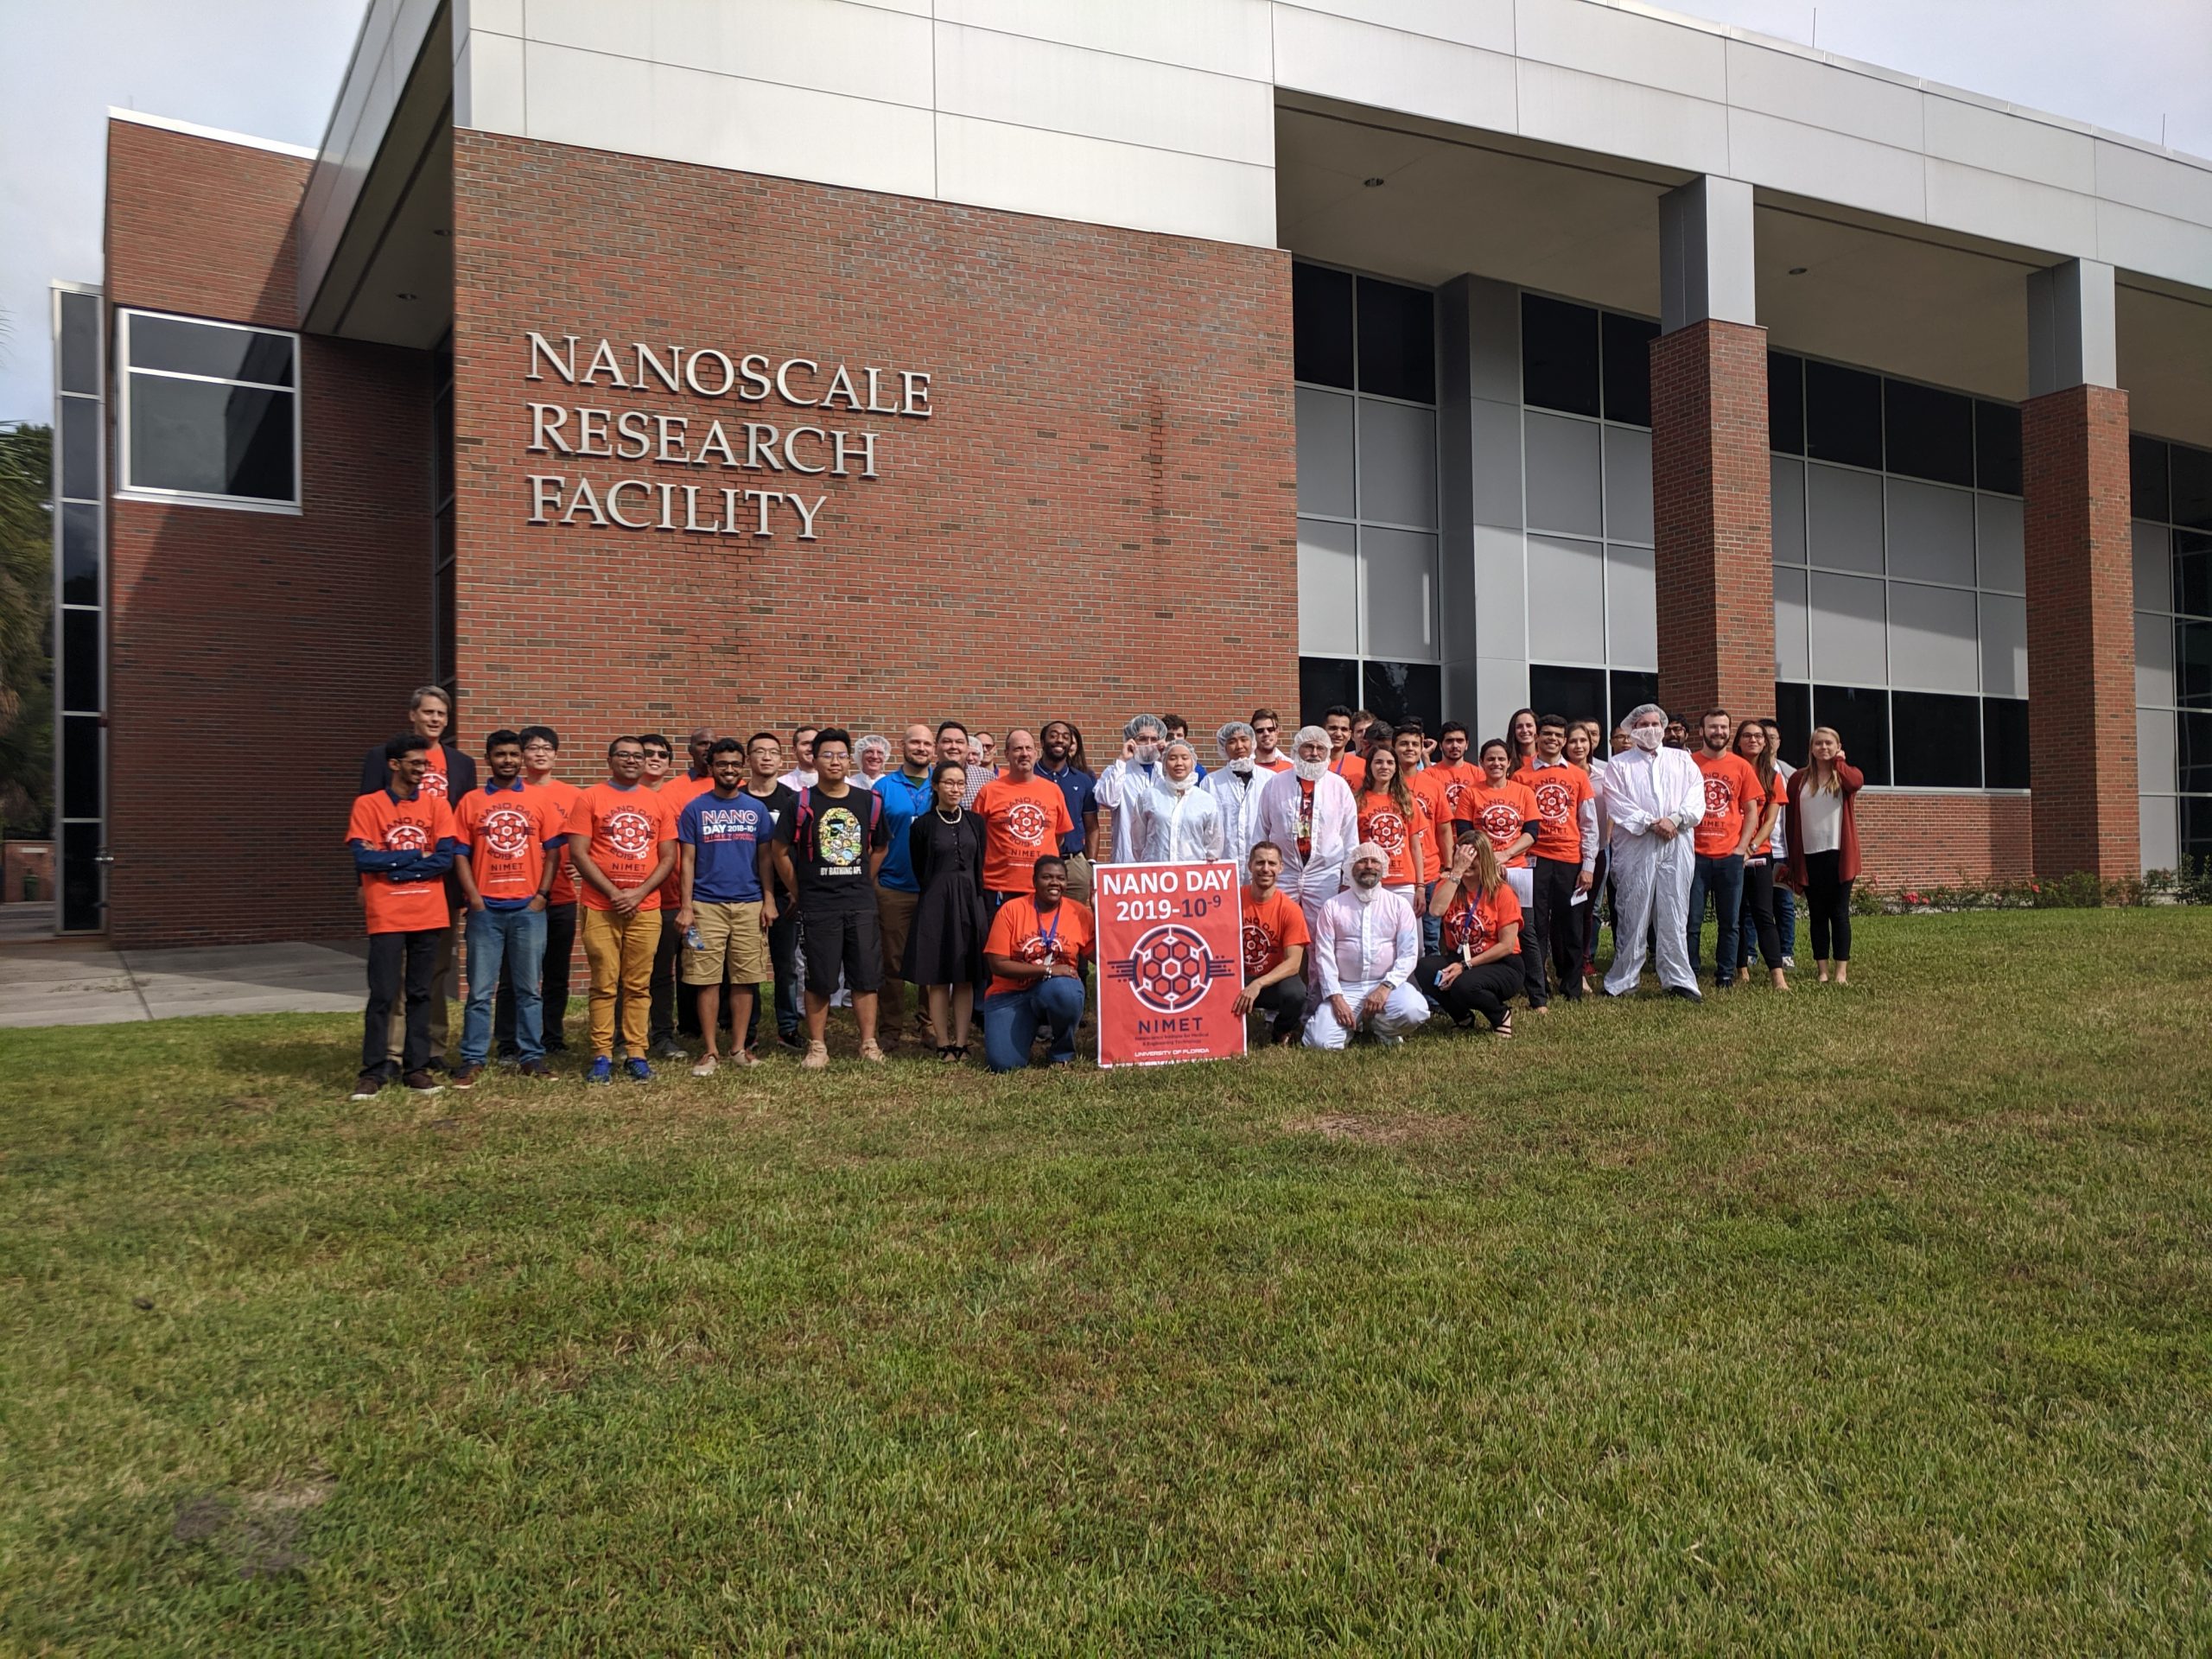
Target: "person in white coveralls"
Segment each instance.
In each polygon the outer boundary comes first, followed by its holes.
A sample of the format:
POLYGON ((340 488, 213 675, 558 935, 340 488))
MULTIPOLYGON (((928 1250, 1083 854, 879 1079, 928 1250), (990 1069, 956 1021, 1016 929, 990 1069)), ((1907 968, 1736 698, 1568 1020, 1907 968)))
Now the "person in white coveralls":
POLYGON ((1298 731, 1293 745, 1293 769, 1273 775, 1262 785, 1255 840, 1269 839, 1282 849, 1284 866, 1278 887, 1300 905, 1310 932, 1315 928, 1319 910, 1344 887, 1347 860, 1358 838, 1355 798, 1343 778, 1329 771, 1330 739, 1322 727, 1307 725, 1298 731))
POLYGON ((1139 830, 1142 815, 1138 804, 1151 790, 1160 770, 1160 756, 1168 737, 1163 722, 1154 715, 1138 715, 1124 725, 1123 755, 1099 772, 1094 789, 1095 801, 1112 812, 1110 862, 1118 863, 1141 862, 1139 830))
POLYGON ((1368 842, 1354 848, 1351 858, 1351 885, 1321 905, 1312 929, 1311 960, 1319 1001, 1308 1014, 1303 1040, 1307 1046, 1334 1051, 1346 1047, 1355 1030, 1365 1028, 1383 1046, 1395 1046, 1430 1017, 1427 1000, 1410 981, 1420 957, 1421 929, 1410 903, 1382 886, 1389 860, 1381 847, 1368 842))
POLYGON ((1217 743, 1224 764, 1207 773, 1199 785, 1213 797, 1220 810, 1224 842, 1223 856, 1243 868, 1248 867, 1252 843, 1260 838, 1257 829, 1258 808, 1262 790, 1271 774, 1259 768, 1254 757, 1256 742, 1254 728, 1246 721, 1230 721, 1217 730, 1217 743))
POLYGON ((1637 988, 1656 911, 1657 969, 1665 993, 1692 1001, 1701 1001, 1687 950, 1688 901, 1694 868, 1692 834, 1705 813, 1704 777, 1688 752, 1663 747, 1668 715, 1657 705, 1646 703, 1632 711, 1624 723, 1632 746, 1614 756, 1599 788, 1603 809, 1611 824, 1611 870, 1616 904, 1616 954, 1603 986, 1608 996, 1627 995, 1637 988))
POLYGON ((1224 834, 1219 805, 1197 779, 1198 759, 1192 744, 1176 739, 1164 745, 1149 791, 1124 790, 1123 801, 1131 822, 1137 862, 1217 861, 1224 856, 1224 834))

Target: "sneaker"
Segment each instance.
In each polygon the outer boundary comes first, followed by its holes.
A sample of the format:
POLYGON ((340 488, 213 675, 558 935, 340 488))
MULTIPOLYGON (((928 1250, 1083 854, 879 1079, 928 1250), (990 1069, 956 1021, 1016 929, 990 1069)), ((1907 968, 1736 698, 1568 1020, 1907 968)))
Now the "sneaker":
POLYGON ((809 1046, 801 1031, 796 1027, 786 1031, 779 1031, 777 1040, 783 1046, 797 1051, 803 1051, 809 1046))
POLYGON ((357 1102, 372 1099, 379 1093, 388 1081, 386 1074, 380 1070, 368 1070, 359 1074, 349 1100, 357 1102))
POLYGON ((644 1058, 632 1058, 626 1062, 626 1075, 630 1081, 641 1082, 652 1080, 653 1074, 647 1062, 644 1058))
POLYGON ((728 1064, 739 1067, 750 1067, 760 1064, 758 1056, 750 1050, 740 1049, 728 1057, 728 1064))
POLYGON ((602 1056, 594 1058, 586 1076, 586 1082, 590 1084, 609 1084, 613 1079, 613 1063, 610 1058, 602 1056))
POLYGON ((433 1073, 426 1069, 408 1073, 404 1079, 405 1086, 410 1092, 420 1096, 429 1096, 442 1091, 444 1086, 433 1073))
POLYGON ((1793 956, 1786 953, 1782 959, 1782 966, 1786 969, 1794 969, 1796 965, 1793 956))
POLYGON ((465 1063, 450 1076, 451 1086, 457 1090, 465 1090, 473 1087, 482 1073, 484 1068, 480 1065, 465 1063))
POLYGON ((859 1051, 859 1057, 862 1061, 879 1065, 886 1063, 887 1057, 881 1047, 874 1042, 868 1042, 861 1046, 859 1051))
POLYGON ((690 1075, 696 1077, 710 1077, 718 1071, 718 1060, 715 1055, 710 1054, 702 1058, 690 1068, 690 1075))
POLYGON ((811 1041, 807 1044, 804 1056, 801 1062, 802 1067, 805 1069, 826 1069, 830 1064, 830 1055, 825 1042, 811 1041))
POLYGON ((1696 989, 1682 987, 1670 987, 1666 988, 1665 994, 1669 996, 1686 1001, 1694 1003, 1702 1003, 1703 998, 1696 989))
POLYGON ((664 1038, 652 1046, 650 1052, 652 1058, 672 1061, 679 1061, 690 1058, 687 1050, 673 1039, 664 1038))
POLYGON ((554 1075, 550 1067, 543 1058, 518 1061, 518 1075, 525 1078, 540 1079, 549 1079, 554 1075))

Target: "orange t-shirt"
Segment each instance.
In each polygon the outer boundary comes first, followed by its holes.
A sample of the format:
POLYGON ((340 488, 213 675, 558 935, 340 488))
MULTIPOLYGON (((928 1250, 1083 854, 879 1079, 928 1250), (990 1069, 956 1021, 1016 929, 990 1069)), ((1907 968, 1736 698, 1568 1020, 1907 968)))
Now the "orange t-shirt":
POLYGON ((1329 769, 1343 779, 1356 798, 1361 794, 1364 787, 1366 771, 1364 758, 1349 750, 1332 760, 1329 769))
MULTIPOLYGON (((1501 785, 1492 787, 1486 779, 1469 786, 1464 799, 1467 815, 1489 838, 1502 859, 1504 849, 1520 837, 1528 823, 1540 820, 1541 815, 1533 794, 1522 785, 1510 779, 1501 785)), ((1526 868, 1530 855, 1525 851, 1516 858, 1507 861, 1510 868, 1526 868)))
POLYGON ((1705 814, 1694 834, 1694 850, 1698 855, 1725 856, 1734 853, 1740 843, 1746 812, 1755 804, 1762 812, 1769 795, 1749 763, 1731 751, 1714 757, 1700 747, 1693 756, 1704 776, 1705 814))
POLYGON ((445 751, 442 744, 434 743, 424 752, 426 769, 419 787, 419 793, 437 798, 451 804, 451 791, 445 751))
POLYGON ((1455 823, 1471 823, 1475 811, 1468 791, 1487 780, 1479 766, 1464 761, 1457 763, 1440 762, 1424 769, 1417 777, 1435 779, 1430 786, 1439 793, 1445 810, 1439 815, 1440 822, 1455 823))
MULTIPOLYGON (((1763 818, 1769 805, 1778 805, 1786 808, 1788 803, 1787 791, 1788 780, 1778 769, 1773 776, 1770 790, 1763 800, 1753 804, 1763 818)), ((1758 841, 1751 850, 1754 856, 1764 856, 1770 854, 1772 833, 1770 830, 1758 841)), ((1758 768, 1752 767, 1755 777, 1758 768)))
POLYGON ((1540 826, 1533 851, 1535 856, 1548 860, 1580 864, 1582 854, 1580 817, 1582 804, 1592 798, 1594 790, 1587 774, 1570 762, 1541 767, 1525 767, 1511 779, 1529 790, 1538 806, 1540 826))
POLYGON ((467 849, 473 875, 479 893, 487 901, 528 899, 536 896, 543 876, 548 842, 557 842, 565 833, 566 815, 547 791, 519 785, 508 788, 488 785, 466 795, 454 815, 458 842, 467 849))
MULTIPOLYGON (((412 799, 397 801, 387 788, 358 797, 353 806, 344 842, 348 846, 358 840, 372 851, 435 852, 441 842, 457 838, 453 816, 443 798, 419 790, 412 799)), ((359 875, 368 931, 372 934, 439 929, 451 925, 454 913, 442 879, 401 882, 381 872, 362 872, 359 875)))
POLYGON ((1244 977, 1248 982, 1271 970, 1282 962, 1290 945, 1308 945, 1311 938, 1300 906, 1286 897, 1279 888, 1272 889, 1264 899, 1255 898, 1251 888, 1243 889, 1242 955, 1244 977))
POLYGON ((1270 760, 1255 756, 1256 767, 1277 773, 1292 770, 1294 764, 1294 758, 1278 752, 1277 755, 1270 760))
MULTIPOLYGON (((567 835, 586 836, 588 852, 602 874, 619 888, 632 887, 650 874, 659 858, 661 843, 676 838, 676 811, 664 795, 639 785, 626 788, 609 781, 581 791, 564 826, 567 835)), ((593 883, 580 880, 575 883, 581 904, 588 910, 610 909, 610 901, 593 883)), ((662 894, 657 888, 642 901, 639 909, 660 909, 662 894)))
MULTIPOLYGON (((985 942, 985 952, 1032 963, 1058 963, 1078 968, 1093 955, 1095 929, 1091 912, 1079 902, 1063 898, 1052 916, 1040 920, 1033 895, 1016 895, 1005 899, 995 915, 985 942)), ((994 975, 987 988, 987 995, 1028 990, 1035 982, 1013 980, 994 975)))
POLYGON ((988 892, 1024 894, 1033 889, 1035 860, 1058 850, 1061 837, 1075 829, 1062 789, 1052 780, 1035 777, 1019 784, 1002 773, 983 785, 972 804, 972 810, 985 822, 985 846, 982 880, 988 892))
POLYGON ((1359 840, 1377 844, 1389 857, 1383 884, 1398 887, 1411 885, 1416 881, 1415 853, 1423 834, 1419 804, 1410 817, 1402 811, 1389 793, 1357 792, 1356 802, 1359 840))
POLYGON ((1447 952, 1457 955, 1465 947, 1469 956, 1479 955, 1499 941, 1506 926, 1522 923, 1523 909, 1510 884, 1502 883, 1495 892, 1479 899, 1471 898, 1464 884, 1440 920, 1441 943, 1447 952))
MULTIPOLYGON (((582 792, 578 787, 558 778, 550 777, 541 780, 525 779, 525 786, 532 791, 543 792, 552 804, 564 836, 567 818, 582 792)), ((549 898, 549 905, 571 904, 578 900, 573 866, 564 846, 556 852, 561 861, 549 898)))
POLYGON ((1425 874, 1433 880, 1441 873, 1441 846, 1456 817, 1450 792, 1459 768, 1433 764, 1413 774, 1408 782, 1410 791, 1424 809, 1428 846, 1425 849, 1425 874))

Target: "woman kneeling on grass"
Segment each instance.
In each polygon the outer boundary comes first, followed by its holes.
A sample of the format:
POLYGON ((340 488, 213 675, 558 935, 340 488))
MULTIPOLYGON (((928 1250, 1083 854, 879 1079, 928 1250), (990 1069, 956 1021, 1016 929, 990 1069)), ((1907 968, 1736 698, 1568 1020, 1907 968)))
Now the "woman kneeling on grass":
POLYGON ((1861 866, 1853 800, 1865 782, 1862 772, 1847 762, 1839 734, 1834 728, 1818 728, 1811 734, 1808 762, 1788 780, 1789 885, 1806 897, 1810 915, 1811 943, 1820 982, 1830 982, 1829 957, 1833 941, 1835 984, 1847 984, 1851 939, 1851 888, 1861 866))
POLYGON ((1421 959, 1414 973, 1415 985, 1446 1011, 1459 1027, 1470 1026, 1474 1012, 1483 1014, 1498 1037, 1512 1036, 1511 1014, 1506 1000, 1524 988, 1520 950, 1522 910, 1487 836, 1478 834, 1462 838, 1430 901, 1429 912, 1440 918, 1443 954, 1421 959))

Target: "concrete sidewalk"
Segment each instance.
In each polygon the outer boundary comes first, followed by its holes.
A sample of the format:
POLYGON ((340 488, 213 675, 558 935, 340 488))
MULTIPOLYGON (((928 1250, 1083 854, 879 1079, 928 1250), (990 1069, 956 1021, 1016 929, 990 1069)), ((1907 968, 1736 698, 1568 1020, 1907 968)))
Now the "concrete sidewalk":
POLYGON ((0 1028, 139 1021, 183 1015, 283 1012, 359 1012, 365 1003, 365 944, 334 944, 304 942, 148 950, 115 949, 104 939, 53 938, 15 915, 0 926, 0 1028))

